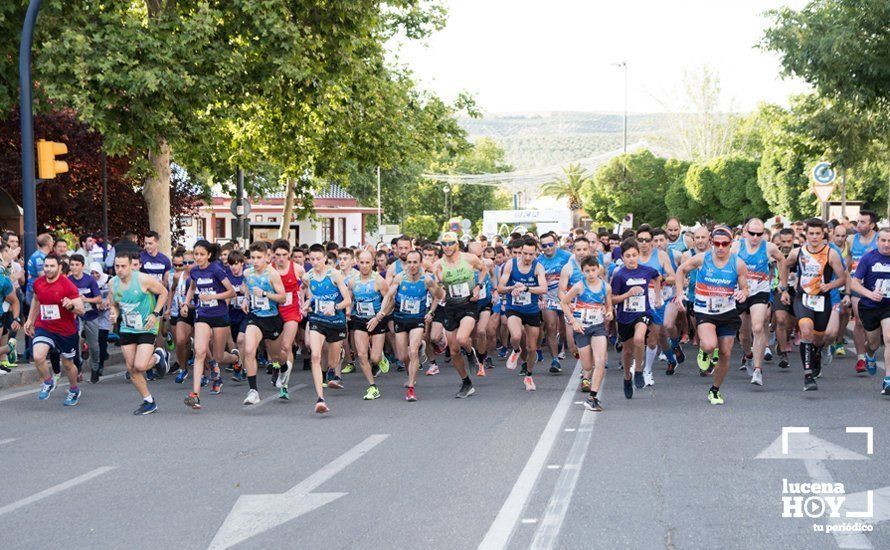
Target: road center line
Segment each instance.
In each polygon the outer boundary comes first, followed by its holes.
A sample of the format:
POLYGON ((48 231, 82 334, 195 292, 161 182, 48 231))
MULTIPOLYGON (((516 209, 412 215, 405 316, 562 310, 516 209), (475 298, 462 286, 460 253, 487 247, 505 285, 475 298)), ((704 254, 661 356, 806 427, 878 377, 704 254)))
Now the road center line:
POLYGON ((569 378, 565 389, 527 462, 507 498, 478 548, 484 550, 505 548, 509 542, 527 502, 538 480, 556 440, 569 409, 572 405, 581 367, 579 360, 569 378))
POLYGON ((8 439, 4 439, 0 440, 0 445, 11 443, 17 440, 16 438, 6 438, 8 439))
POLYGON ((75 486, 83 483, 110 471, 116 468, 112 466, 104 466, 91 471, 72 479, 44 490, 40 492, 0 508, 0 516, 1 516, 38 501, 75 486))

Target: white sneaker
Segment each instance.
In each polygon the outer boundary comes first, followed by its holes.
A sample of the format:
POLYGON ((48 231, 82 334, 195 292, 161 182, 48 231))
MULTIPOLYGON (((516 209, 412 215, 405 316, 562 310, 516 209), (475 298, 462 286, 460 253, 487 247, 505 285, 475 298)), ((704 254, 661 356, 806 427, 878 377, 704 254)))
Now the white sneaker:
POLYGON ((750 383, 759 386, 763 386, 763 381, 761 369, 754 369, 750 383))
POLYGON ((257 390, 250 389, 243 403, 245 405, 255 405, 260 402, 260 398, 257 390))
POLYGON ((822 354, 822 365, 828 365, 832 364, 835 355, 831 351, 831 346, 827 344, 823 346, 821 354, 822 354))
POLYGON ((560 351, 557 357, 560 360, 565 360, 566 356, 566 354, 564 350, 562 351, 560 351))
POLYGON ((644 369, 643 375, 644 381, 644 385, 647 386, 654 386, 654 377, 651 371, 645 371, 644 369))
POLYGON ((276 382, 276 388, 284 388, 288 386, 289 377, 294 367, 288 362, 287 364, 288 368, 285 372, 279 372, 276 382))
POLYGON ((520 357, 520 353, 512 350, 506 364, 507 369, 511 370, 515 370, 518 364, 520 357))
POLYGON ((667 360, 666 356, 664 353, 660 353, 658 357, 659 361, 664 362, 668 361, 667 360))
POLYGON ((427 369, 426 369, 425 373, 427 376, 431 376, 439 374, 439 369, 436 363, 431 363, 427 369))
POLYGON ((772 361, 773 357, 773 355, 772 351, 770 347, 766 347, 764 351, 764 360, 770 362, 768 361, 772 361))

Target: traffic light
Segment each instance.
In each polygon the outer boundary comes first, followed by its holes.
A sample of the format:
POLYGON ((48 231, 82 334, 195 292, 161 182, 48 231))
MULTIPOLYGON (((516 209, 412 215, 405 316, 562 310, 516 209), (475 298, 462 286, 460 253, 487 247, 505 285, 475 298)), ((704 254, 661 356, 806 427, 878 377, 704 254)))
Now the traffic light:
POLYGON ((67 146, 63 143, 41 140, 37 140, 38 176, 39 179, 53 179, 59 174, 68 172, 68 166, 67 162, 54 159, 58 155, 63 155, 68 153, 67 146))

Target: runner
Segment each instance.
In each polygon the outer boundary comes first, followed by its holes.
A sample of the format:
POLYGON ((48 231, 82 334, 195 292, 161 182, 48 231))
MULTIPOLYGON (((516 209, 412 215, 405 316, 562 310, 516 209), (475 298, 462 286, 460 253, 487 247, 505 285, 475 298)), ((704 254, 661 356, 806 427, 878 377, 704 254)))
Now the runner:
POLYGON ((64 403, 65 407, 78 405, 81 394, 77 379, 78 374, 73 359, 77 353, 78 340, 75 315, 83 315, 84 307, 77 288, 68 278, 63 276, 59 258, 53 254, 49 254, 45 258, 41 258, 43 275, 33 281, 31 309, 24 328, 27 335, 33 338, 32 350, 35 366, 44 381, 37 399, 46 400, 57 386, 45 361, 51 350, 58 352, 70 383, 69 390, 64 403))
POLYGON ((195 264, 193 253, 180 248, 173 255, 172 264, 174 271, 172 286, 172 290, 169 294, 168 301, 172 324, 174 328, 174 349, 177 359, 178 371, 175 380, 180 385, 188 376, 188 364, 191 353, 191 340, 194 330, 194 304, 185 304, 186 297, 190 283, 190 273, 195 264), (187 306, 185 315, 181 314, 183 305, 187 306))
MULTIPOLYGON (((658 344, 668 364, 665 375, 672 375, 675 371, 677 365, 685 362, 685 354, 680 344, 680 320, 686 317, 674 301, 674 287, 666 283, 662 288, 662 301, 665 305, 663 328, 660 332, 658 344)), ((653 245, 656 249, 666 253, 670 263, 671 269, 675 270, 682 260, 682 253, 675 248, 670 248, 667 233, 662 228, 652 228, 653 245)), ((652 379, 650 374, 649 385, 651 385, 652 379)))
POLYGON ((788 272, 793 265, 797 274, 796 295, 793 304, 794 315, 798 320, 798 329, 800 333, 800 352, 805 375, 804 390, 809 391, 819 390, 815 380, 821 373, 821 351, 824 336, 830 317, 830 290, 845 285, 846 275, 839 255, 825 243, 825 223, 821 219, 811 218, 806 221, 806 242, 803 246, 792 251, 787 258, 788 268, 781 280, 782 301, 787 304, 791 303, 787 288, 788 272), (837 275, 837 279, 832 280, 833 273, 837 275))
POLYGON ((527 391, 535 391, 536 387, 533 378, 533 367, 535 363, 536 345, 542 321, 539 298, 547 293, 548 288, 545 270, 536 257, 537 244, 532 236, 527 235, 521 239, 521 256, 512 260, 504 265, 498 287, 498 291, 506 296, 506 316, 512 351, 507 361, 506 367, 511 370, 516 368, 520 359, 524 336, 527 370, 523 380, 527 391))
POLYGON ((478 361, 477 376, 483 377, 486 375, 485 370, 489 361, 488 352, 489 345, 488 340, 488 327, 492 314, 492 293, 493 289, 492 274, 495 263, 491 260, 483 257, 483 244, 475 241, 468 244, 468 251, 482 260, 487 268, 487 273, 481 281, 475 280, 479 288, 476 304, 478 309, 478 320, 475 327, 474 348, 477 352, 478 361))
POLYGON ((568 323, 571 316, 563 317, 559 293, 559 286, 562 270, 569 262, 572 254, 566 250, 558 247, 558 240, 555 232, 549 232, 541 236, 540 241, 541 253, 538 257, 538 262, 544 267, 548 288, 545 297, 546 306, 543 310, 543 317, 551 355, 550 373, 558 373, 562 371, 562 366, 558 359, 560 336, 569 336, 568 323))
POLYGON ((86 340, 91 370, 90 382, 94 384, 99 382, 101 374, 100 369, 101 353, 99 347, 99 304, 103 302, 97 281, 90 275, 84 273, 85 258, 79 254, 74 254, 69 261, 69 278, 78 289, 79 294, 84 304, 85 312, 79 319, 86 340))
MULTIPOLYGON (((4 319, 1 329, 4 336, 8 333, 9 337, 0 348, 0 355, 8 357, 5 364, 0 363, 0 371, 9 373, 11 369, 8 365, 14 365, 18 362, 16 349, 17 341, 15 337, 21 328, 21 305, 15 285, 6 273, 0 273, 0 296, 4 313, 4 319)), ((10 248, 6 243, 0 243, 0 256, 10 248)))
MULTIPOLYGON (((243 302, 241 306, 243 312, 247 314, 244 332, 244 349, 243 364, 249 386, 248 394, 243 402, 244 406, 260 404, 260 398, 257 386, 257 353, 261 344, 265 341, 267 350, 278 350, 284 328, 278 306, 286 301, 286 291, 279 272, 269 265, 268 247, 265 242, 258 241, 251 244, 249 249, 252 266, 244 271, 243 281, 248 299, 243 302)), ((287 387, 279 388, 279 399, 289 399, 287 387)))
POLYGON ((244 309, 249 299, 249 294, 244 282, 245 258, 241 251, 232 249, 226 257, 227 276, 232 285, 235 292, 235 297, 229 301, 228 310, 230 335, 227 344, 234 354, 238 351, 239 360, 232 365, 233 376, 231 380, 241 382, 246 379, 240 355, 240 350, 244 349, 244 343, 247 318, 244 309))
POLYGON ((195 309, 194 336, 193 391, 184 400, 186 405, 194 409, 201 409, 200 392, 204 370, 204 364, 208 359, 212 375, 211 380, 211 394, 221 394, 222 380, 219 370, 219 363, 231 364, 238 361, 238 357, 225 351, 225 345, 230 334, 227 305, 226 300, 234 298, 235 292, 222 267, 218 260, 218 247, 205 240, 198 240, 193 247, 193 252, 196 263, 189 274, 189 287, 180 310, 180 317, 188 317, 190 303, 197 297, 197 305, 195 309))
MULTIPOLYGON (((432 321, 433 313, 439 306, 439 300, 444 299, 444 292, 430 274, 424 274, 421 269, 422 254, 413 249, 406 255, 402 272, 394 276, 385 296, 381 310, 375 318, 380 320, 393 313, 396 348, 400 361, 408 366, 408 377, 405 400, 411 402, 417 401, 415 386, 420 363, 420 349, 424 334, 426 324, 432 321)), ((469 395, 474 391, 471 386, 469 395)))
MULTIPOLYGON (((659 347, 667 306, 664 300, 665 295, 672 297, 672 291, 662 290, 662 295, 656 299, 654 286, 654 282, 650 281, 649 302, 653 304, 657 303, 661 305, 652 308, 652 321, 649 327, 649 332, 645 354, 645 362, 643 371, 644 385, 649 386, 654 385, 653 366, 659 352, 659 347)), ((655 246, 653 230, 644 225, 637 230, 636 240, 639 246, 639 263, 651 267, 657 271, 662 279, 662 288, 671 286, 674 282, 674 272, 669 255, 655 246)), ((671 349, 664 349, 665 354, 672 353, 671 349)), ((672 363, 677 364, 675 359, 672 363)))
MULTIPOLYGON (((339 362, 342 344, 347 335, 346 318, 345 313, 352 305, 351 295, 344 282, 342 274, 327 265, 327 258, 323 245, 315 244, 310 247, 309 260, 313 270, 303 274, 302 282, 308 287, 309 293, 303 305, 303 313, 309 313, 309 333, 308 337, 312 360, 312 375, 317 397, 315 412, 321 414, 329 412, 329 408, 324 398, 323 387, 322 352, 327 343, 327 365, 330 369, 339 362)), ((343 387, 339 377, 328 381, 328 387, 339 389, 343 387)))
POLYGON ((666 233, 668 249, 676 251, 682 254, 693 247, 694 236, 691 237, 688 233, 682 231, 681 223, 677 217, 671 216, 666 222, 664 228, 666 233))
MULTIPOLYGON (((171 260, 164 254, 159 251, 159 234, 154 231, 148 231, 144 236, 144 247, 138 258, 141 264, 140 271, 151 276, 162 283, 168 290, 170 287, 170 277, 173 270, 171 260)), ((163 320, 164 314, 161 318, 157 319, 158 325, 156 346, 163 347, 164 343, 164 336, 167 332, 167 327, 163 320)), ((159 378, 163 377, 165 373, 157 372, 159 378)), ((166 302, 162 302, 162 306, 167 306, 166 302)))
POLYGON ((788 256, 795 247, 794 242, 795 235, 793 228, 784 228, 779 231, 777 247, 785 259, 786 269, 790 273, 786 289, 791 300, 786 305, 781 298, 781 280, 776 273, 776 280, 773 291, 772 307, 775 318, 775 332, 779 361, 777 366, 781 369, 786 369, 790 367, 788 356, 791 346, 789 339, 789 333, 796 324, 791 303, 796 295, 796 288, 797 276, 796 272, 791 272, 790 265, 787 261, 788 256))
POLYGON ((877 370, 875 354, 882 344, 884 345, 884 364, 885 374, 882 384, 881 395, 890 396, 890 333, 890 227, 880 229, 877 235, 877 247, 861 256, 851 282, 851 289, 860 295, 859 310, 863 327, 867 334, 866 368, 870 375, 875 375, 877 370))
MULTIPOLYGON (((876 229, 877 225, 877 216, 875 212, 861 209, 856 227, 856 233, 848 238, 847 243, 849 273, 854 273, 862 256, 876 247, 877 235, 876 229)), ((858 314, 859 298, 854 291, 851 295, 852 312, 855 321, 854 325, 853 336, 857 359, 854 370, 858 373, 866 372, 865 346, 867 342, 864 328, 858 314)))
POLYGON ((359 270, 356 275, 349 279, 347 285, 352 293, 354 299, 352 316, 347 324, 354 340, 354 346, 360 368, 368 384, 363 400, 376 400, 381 395, 375 379, 377 372, 387 373, 390 365, 383 355, 386 330, 385 315, 381 312, 383 299, 389 289, 384 278, 374 270, 374 257, 370 251, 364 251, 359 254, 358 261, 359 270))
POLYGON ((286 297, 284 302, 277 307, 283 322, 283 331, 280 340, 280 350, 273 350, 271 360, 273 384, 282 391, 280 397, 286 400, 289 378, 293 368, 293 347, 303 315, 301 307, 302 287, 302 280, 305 274, 303 266, 295 264, 291 259, 291 247, 289 241, 282 239, 273 241, 272 248, 276 268, 284 285, 286 297))
MULTIPOLYGON (((572 255, 567 263, 562 269, 560 275, 558 291, 558 297, 562 297, 569 288, 579 282, 583 279, 583 273, 580 266, 582 261, 591 254, 591 244, 585 237, 578 237, 572 244, 572 255)), ((577 357, 578 353, 574 343, 574 338, 569 338, 566 343, 570 353, 577 357)))
POLYGON ((582 376, 581 389, 590 393, 584 406, 589 410, 599 412, 603 409, 598 397, 604 376, 608 342, 604 323, 612 318, 612 304, 610 288, 600 276, 600 265, 593 255, 582 260, 582 268, 585 278, 571 287, 561 300, 562 309, 567 319, 571 319, 571 325, 574 331, 573 336, 576 342, 582 364, 582 376))
POLYGON ((741 318, 741 329, 740 338, 743 354, 743 365, 751 375, 750 384, 763 386, 762 366, 769 337, 769 325, 771 293, 771 262, 775 263, 779 270, 780 276, 786 268, 785 258, 777 246, 763 239, 765 231, 763 221, 757 218, 751 218, 744 227, 745 237, 733 244, 732 252, 745 262, 747 268, 748 298, 738 303, 738 307, 741 318))
MULTIPOLYGON (((439 374, 440 370, 436 361, 436 355, 446 352, 447 348, 447 342, 445 337, 444 320, 444 314, 445 310, 443 302, 439 301, 436 308, 432 308, 433 296, 428 294, 427 303, 427 309, 431 310, 432 318, 427 325, 426 338, 429 342, 434 353, 426 366, 425 375, 432 376, 439 374)), ((433 266, 441 256, 441 250, 434 245, 429 244, 423 247, 423 265, 429 266, 433 266)), ((392 349, 396 349, 394 337, 392 333, 392 341, 390 342, 392 349)), ((426 347, 422 343, 422 349, 426 347)), ((427 269, 428 274, 431 271, 427 269)))
POLYGON ((685 261, 678 269, 675 282, 676 292, 675 301, 679 307, 683 307, 683 288, 686 282, 686 273, 697 270, 694 298, 694 308, 696 316, 699 346, 704 353, 699 355, 699 369, 705 371, 712 365, 709 358, 714 349, 719 349, 718 365, 713 372, 713 381, 708 393, 708 399, 711 405, 721 405, 725 402, 720 388, 729 368, 729 363, 736 335, 741 323, 736 303, 745 301, 748 296, 747 267, 744 261, 731 251, 732 235, 729 229, 719 226, 711 232, 711 250, 702 254, 698 254, 685 261))
POLYGON ((474 392, 461 351, 465 352, 468 358, 473 360, 473 366, 478 369, 480 362, 471 340, 478 316, 478 308, 476 304, 481 288, 481 282, 488 274, 488 267, 478 256, 460 251, 460 246, 456 233, 447 231, 442 237, 443 255, 433 267, 433 272, 437 280, 445 289, 444 306, 444 327, 452 363, 462 380, 461 387, 455 397, 466 398, 474 392))
POLYGON ((130 380, 142 399, 142 403, 132 414, 137 415, 147 415, 158 411, 158 405, 148 389, 145 372, 154 368, 159 372, 167 372, 167 351, 155 345, 160 317, 169 292, 161 281, 150 275, 133 271, 133 260, 139 257, 134 253, 125 251, 116 256, 114 264, 116 275, 110 282, 110 320, 113 324, 120 320, 120 336, 119 343, 130 380))

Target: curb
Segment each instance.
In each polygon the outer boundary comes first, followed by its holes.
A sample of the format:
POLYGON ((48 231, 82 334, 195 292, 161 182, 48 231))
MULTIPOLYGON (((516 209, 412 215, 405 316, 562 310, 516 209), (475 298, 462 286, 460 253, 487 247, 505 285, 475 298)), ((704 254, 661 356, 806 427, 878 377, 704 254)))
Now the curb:
MULTIPOLYGON (((4 375, 0 375, 0 390, 32 385, 40 381, 40 375, 33 363, 29 363, 18 366, 12 369, 12 371, 4 375)), ((122 362, 122 355, 119 347, 112 345, 109 351, 110 358, 105 363, 106 370, 109 366, 114 366, 122 362)))

